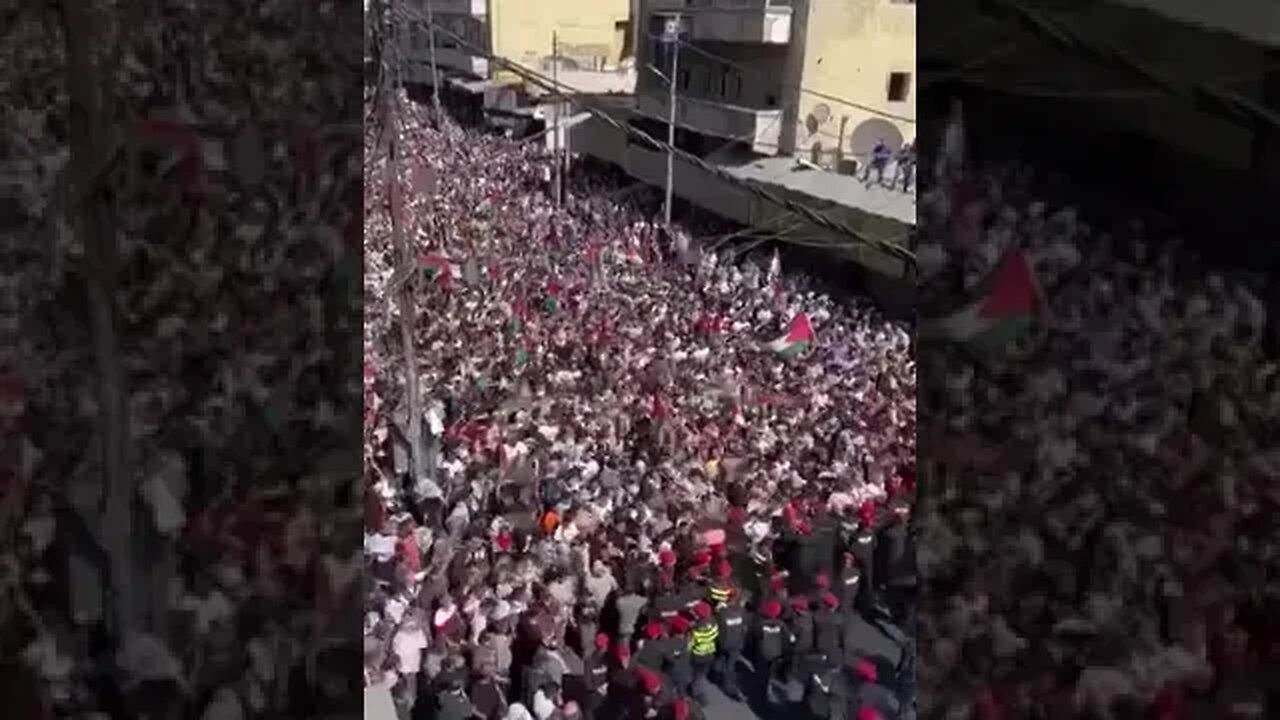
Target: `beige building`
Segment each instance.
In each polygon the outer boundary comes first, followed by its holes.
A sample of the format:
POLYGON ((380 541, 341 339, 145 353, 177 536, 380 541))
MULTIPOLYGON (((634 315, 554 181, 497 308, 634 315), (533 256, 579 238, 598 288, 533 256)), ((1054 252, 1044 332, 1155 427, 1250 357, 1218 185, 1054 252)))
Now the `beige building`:
POLYGON ((403 0, 413 17, 404 36, 405 81, 428 89, 434 83, 431 70, 432 50, 425 20, 429 15, 442 29, 463 39, 462 43, 443 34, 437 34, 433 57, 451 102, 491 116, 510 112, 528 104, 528 94, 539 94, 516 75, 485 58, 485 54, 498 56, 550 75, 553 65, 564 83, 588 88, 593 92, 632 92, 635 74, 630 69, 634 38, 630 21, 630 0, 403 0))
POLYGON ((641 113, 657 118, 667 117, 669 86, 664 74, 671 64, 671 50, 657 38, 671 19, 678 17, 684 43, 679 49, 677 78, 677 125, 702 135, 737 142, 761 155, 799 155, 833 168, 840 159, 868 151, 879 138, 896 147, 915 138, 915 4, 898 0, 640 0, 642 17, 637 24, 648 31, 638 52, 637 108, 641 113))

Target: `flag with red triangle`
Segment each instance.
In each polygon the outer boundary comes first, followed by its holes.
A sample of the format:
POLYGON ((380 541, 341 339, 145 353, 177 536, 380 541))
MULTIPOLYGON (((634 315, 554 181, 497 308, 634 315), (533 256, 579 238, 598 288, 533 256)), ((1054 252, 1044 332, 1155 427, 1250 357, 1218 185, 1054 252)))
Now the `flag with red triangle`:
POLYGON ((1006 253, 995 269, 983 284, 984 291, 966 306, 944 316, 922 320, 919 327, 921 337, 960 343, 981 351, 998 350, 1029 330, 1037 314, 1044 306, 1043 294, 1030 259, 1022 249, 1015 247, 1006 253))
POLYGON ((791 358, 798 356, 816 343, 816 337, 807 313, 801 312, 793 318, 785 334, 767 344, 768 349, 784 357, 791 358))

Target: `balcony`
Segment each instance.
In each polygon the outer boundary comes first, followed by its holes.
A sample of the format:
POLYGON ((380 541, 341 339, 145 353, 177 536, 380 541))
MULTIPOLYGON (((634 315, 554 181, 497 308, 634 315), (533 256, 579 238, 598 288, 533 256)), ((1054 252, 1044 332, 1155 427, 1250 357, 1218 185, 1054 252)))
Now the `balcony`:
POLYGON ((440 16, 449 15, 468 15, 479 18, 487 16, 488 0, 419 0, 424 13, 428 3, 434 15, 440 16))
POLYGON ((792 9, 790 0, 650 0, 649 10, 653 13, 681 13, 687 24, 687 37, 693 41, 709 41, 750 44, 788 44, 791 38, 792 9))
MULTIPOLYGON (((703 134, 750 143, 755 152, 767 155, 777 155, 782 126, 782 108, 765 109, 744 107, 684 97, 677 99, 677 125, 703 134)), ((668 97, 664 95, 638 95, 637 108, 641 114, 665 119, 669 113, 668 97)))
MULTIPOLYGON (((487 59, 467 53, 458 49, 437 48, 436 59, 439 73, 443 77, 460 73, 481 78, 488 77, 489 64, 487 59)), ((432 81, 429 53, 420 52, 406 58, 403 69, 405 74, 404 79, 407 82, 430 85, 432 81)))

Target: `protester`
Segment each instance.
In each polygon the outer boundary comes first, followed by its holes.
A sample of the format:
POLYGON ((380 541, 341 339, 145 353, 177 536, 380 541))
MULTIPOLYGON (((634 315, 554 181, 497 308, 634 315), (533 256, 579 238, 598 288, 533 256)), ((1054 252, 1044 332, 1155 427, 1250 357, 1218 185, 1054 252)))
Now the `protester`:
POLYGON ((921 472, 933 488, 918 508, 920 572, 927 578, 918 612, 922 714, 942 719, 961 709, 978 717, 1184 718, 1274 716, 1277 671, 1280 539, 1270 521, 1280 497, 1274 484, 1276 455, 1271 432, 1280 416, 1267 313, 1255 282, 1214 269, 1176 237, 1168 221, 1121 218, 1114 226, 1098 227, 1071 206, 1040 199, 1061 196, 1067 185, 1019 160, 992 159, 989 164, 951 171, 922 198, 921 255, 936 259, 927 290, 937 295, 982 293, 982 280, 1011 252, 1027 253, 1045 299, 1030 330, 1012 345, 991 352, 925 342, 921 360, 925 435, 921 472))
MULTIPOLYGON (((393 623, 383 597, 408 597, 438 618, 430 649, 465 662, 471 705, 478 706, 484 637, 509 643, 504 702, 539 717, 697 717, 713 682, 731 698, 751 699, 742 673, 766 667, 754 628, 760 608, 810 594, 822 607, 820 642, 779 648, 778 676, 795 687, 778 701, 802 713, 821 673, 852 675, 847 659, 898 651, 872 624, 896 618, 887 587, 914 574, 901 563, 869 592, 865 616, 814 589, 816 575, 835 576, 855 534, 839 531, 845 524, 875 534, 888 526, 890 499, 908 502, 914 493, 915 381, 908 333, 861 301, 837 298, 807 278, 783 272, 780 262, 701 248, 691 237, 726 233, 723 227, 660 229, 652 195, 610 196, 621 180, 605 169, 575 162, 564 206, 557 208, 543 177, 550 158, 541 149, 426 120, 419 109, 406 104, 399 136, 404 213, 401 221, 417 268, 406 276, 393 249, 382 155, 366 155, 366 237, 367 479, 379 513, 418 538, 424 571, 414 575, 370 527, 366 563, 397 566, 380 573, 366 605, 373 625, 393 623), (388 284, 411 284, 416 305, 417 368, 434 473, 408 476, 403 351, 388 284)), ((366 656, 367 666, 417 683, 419 699, 436 693, 409 662, 385 653, 366 656)), ((898 687, 887 669, 882 682, 898 687)))

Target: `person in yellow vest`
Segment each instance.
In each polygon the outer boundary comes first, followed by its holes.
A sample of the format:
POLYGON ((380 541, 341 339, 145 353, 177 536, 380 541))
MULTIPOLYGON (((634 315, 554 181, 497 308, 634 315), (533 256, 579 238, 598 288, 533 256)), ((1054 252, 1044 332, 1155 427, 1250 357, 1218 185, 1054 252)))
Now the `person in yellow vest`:
POLYGON ((707 595, 709 603, 716 611, 725 606, 734 593, 734 589, 731 578, 732 574, 732 565, 726 560, 722 560, 717 569, 717 579, 709 583, 707 589, 707 595))
POLYGON ((714 618, 711 606, 705 602, 698 602, 693 609, 695 623, 690 634, 689 649, 694 669, 694 677, 693 688, 695 695, 701 695, 704 691, 710 669, 715 659, 719 634, 719 626, 714 618))

